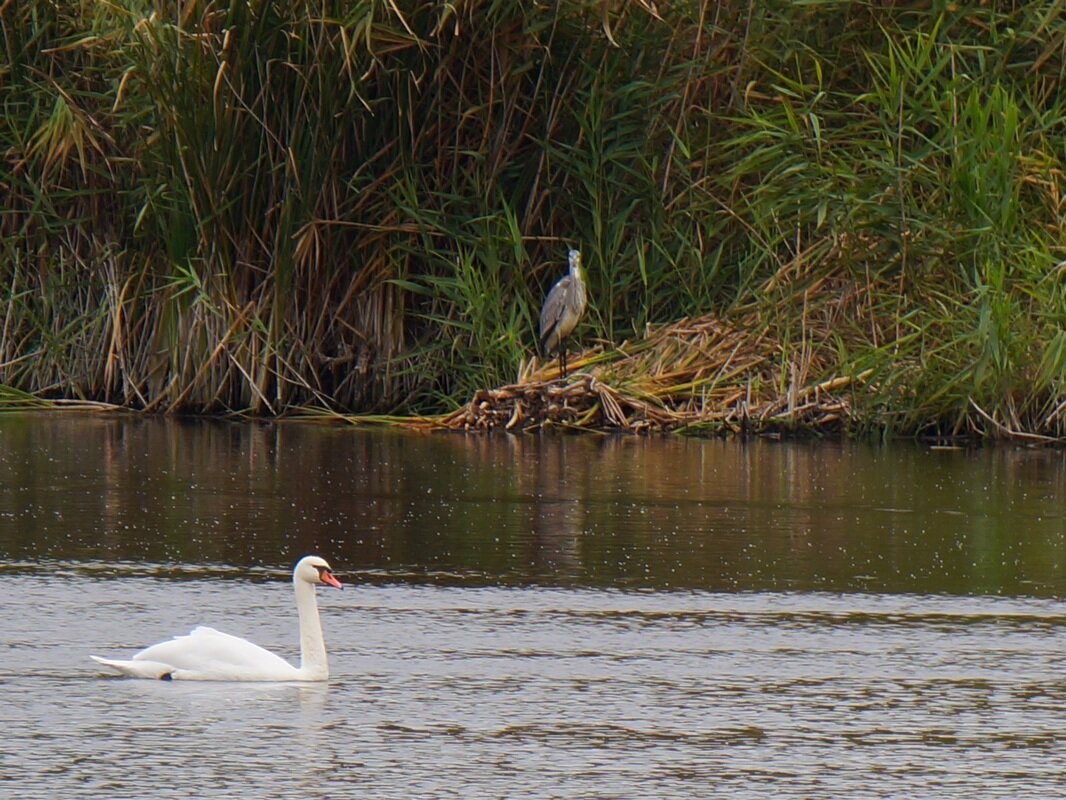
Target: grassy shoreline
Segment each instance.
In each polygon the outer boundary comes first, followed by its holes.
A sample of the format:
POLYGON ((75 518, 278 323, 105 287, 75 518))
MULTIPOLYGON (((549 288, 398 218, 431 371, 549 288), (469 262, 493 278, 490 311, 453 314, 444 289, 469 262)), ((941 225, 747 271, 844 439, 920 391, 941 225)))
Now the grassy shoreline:
POLYGON ((590 307, 579 338, 602 345, 593 377, 603 386, 687 420, 679 428, 713 427, 760 417, 793 426, 807 394, 831 395, 840 430, 859 434, 1062 438, 1066 433, 1066 8, 1058 1, 900 6, 832 2, 561 2, 552 6, 483 2, 141 2, 70 4, 28 0, 0 5, 0 193, 0 383, 17 396, 97 402, 161 413, 289 415, 299 411, 381 418, 460 416, 479 391, 519 386, 533 355, 535 318, 545 291, 563 272, 567 247, 581 247, 590 281, 590 307), (743 371, 725 357, 733 345, 761 359, 743 371))

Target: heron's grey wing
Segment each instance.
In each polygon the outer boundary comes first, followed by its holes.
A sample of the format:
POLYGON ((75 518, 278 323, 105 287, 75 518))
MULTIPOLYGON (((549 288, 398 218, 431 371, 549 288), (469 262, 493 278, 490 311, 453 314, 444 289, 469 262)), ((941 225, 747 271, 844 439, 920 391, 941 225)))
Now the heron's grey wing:
POLYGON ((542 348, 546 353, 554 350, 562 336, 559 332, 559 325, 565 314, 570 284, 570 276, 565 276, 552 287, 543 305, 540 316, 540 336, 542 348))

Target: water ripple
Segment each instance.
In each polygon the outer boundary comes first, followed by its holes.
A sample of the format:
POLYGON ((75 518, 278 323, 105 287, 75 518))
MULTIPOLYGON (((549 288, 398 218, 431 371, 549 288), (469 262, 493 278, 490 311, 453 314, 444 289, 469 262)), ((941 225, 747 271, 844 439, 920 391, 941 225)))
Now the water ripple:
POLYGON ((219 585, 219 568, 167 570, 165 578, 146 567, 106 570, 90 564, 52 572, 48 581, 11 569, 0 583, 0 599, 7 612, 0 658, 0 684, 11 701, 0 705, 2 791, 25 797, 140 797, 148 784, 157 798, 196 796, 349 797, 628 797, 687 798, 712 795, 746 798, 933 796, 944 798, 1055 796, 1060 778, 1055 755, 1066 743, 1066 684, 1062 671, 1066 641, 1066 603, 1051 599, 790 593, 643 592, 362 583, 343 593, 323 593, 321 608, 335 678, 327 685, 188 684, 101 678, 88 653, 122 653, 204 622, 246 636, 292 659, 297 656, 290 588, 281 581, 235 580, 219 585))

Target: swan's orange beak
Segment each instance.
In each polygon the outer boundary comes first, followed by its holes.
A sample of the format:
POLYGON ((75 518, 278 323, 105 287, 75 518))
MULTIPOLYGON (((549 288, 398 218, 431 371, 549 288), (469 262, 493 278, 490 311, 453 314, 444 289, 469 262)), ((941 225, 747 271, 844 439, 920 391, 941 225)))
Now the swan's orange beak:
POLYGON ((320 578, 323 583, 339 589, 343 589, 343 584, 337 579, 333 573, 324 569, 320 573, 320 578))

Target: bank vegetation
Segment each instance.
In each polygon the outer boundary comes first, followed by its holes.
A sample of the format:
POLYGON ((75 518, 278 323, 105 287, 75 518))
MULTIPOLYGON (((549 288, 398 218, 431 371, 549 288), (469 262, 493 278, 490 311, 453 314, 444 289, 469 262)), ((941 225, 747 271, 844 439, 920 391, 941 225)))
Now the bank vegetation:
POLYGON ((356 419, 426 416, 458 428, 563 426, 685 430, 809 428, 894 434, 1060 437, 1066 432, 1066 175, 1066 6, 1059 0, 968 3, 930 2, 562 0, 558 2, 379 0, 0 1, 0 382, 12 407, 56 397, 169 413, 315 414, 356 419), (577 332, 582 368, 563 382, 534 352, 536 315, 547 288, 564 273, 567 248, 581 248, 589 279, 589 312, 577 332))

